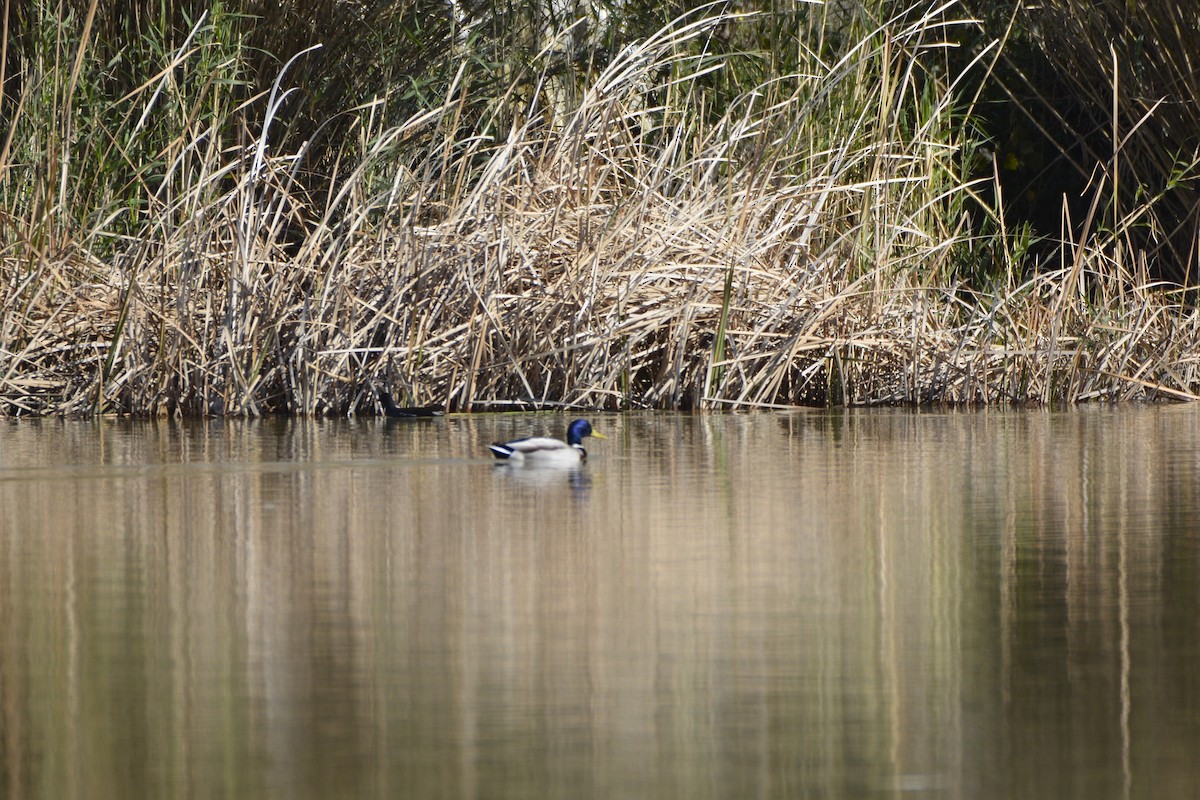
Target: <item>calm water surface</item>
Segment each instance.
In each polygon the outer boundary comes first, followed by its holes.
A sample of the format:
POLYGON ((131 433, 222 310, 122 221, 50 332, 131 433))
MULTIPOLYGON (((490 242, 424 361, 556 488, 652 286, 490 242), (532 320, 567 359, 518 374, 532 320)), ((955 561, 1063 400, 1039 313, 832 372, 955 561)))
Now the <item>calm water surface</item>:
POLYGON ((1200 408, 1173 406, 1025 412, 597 416, 590 462, 578 473, 494 468, 481 445, 532 432, 561 433, 564 417, 480 416, 428 421, 0 422, 0 796, 7 798, 1023 798, 1185 798, 1200 794, 1200 408))

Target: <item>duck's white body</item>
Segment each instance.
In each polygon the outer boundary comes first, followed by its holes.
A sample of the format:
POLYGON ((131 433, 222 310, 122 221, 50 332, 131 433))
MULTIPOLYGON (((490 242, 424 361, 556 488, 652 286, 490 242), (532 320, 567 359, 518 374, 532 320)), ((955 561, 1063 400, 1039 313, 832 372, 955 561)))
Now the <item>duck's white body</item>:
POLYGON ((586 452, 581 445, 570 445, 563 441, 547 437, 532 437, 508 442, 489 445, 489 449, 498 458, 514 463, 578 465, 586 459, 586 452))

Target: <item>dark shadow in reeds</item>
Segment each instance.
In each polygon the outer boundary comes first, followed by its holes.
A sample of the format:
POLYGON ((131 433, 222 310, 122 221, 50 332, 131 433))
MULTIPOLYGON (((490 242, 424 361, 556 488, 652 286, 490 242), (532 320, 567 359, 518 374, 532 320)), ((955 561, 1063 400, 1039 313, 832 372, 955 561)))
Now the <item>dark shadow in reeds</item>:
MULTIPOLYGON (((995 99, 982 119, 994 140, 999 176, 1009 199, 1009 225, 1030 224, 1041 237, 1072 239, 1096 235, 1127 247, 1144 256, 1152 276, 1186 286, 1195 283, 1200 233, 1200 204, 1196 186, 1200 171, 1200 75, 1194 57, 1200 50, 1200 5, 1153 0, 1132 5, 1118 0, 1059 0, 1014 6, 968 1, 984 21, 984 36, 1008 35, 1009 41, 989 95, 995 99), (1089 229, 1082 228, 1100 176, 1108 183, 1101 193, 1103 202, 1089 229), (1065 224, 1073 227, 1060 237, 1065 224)), ((1054 260, 1054 248, 1041 248, 1045 258, 1054 260)))

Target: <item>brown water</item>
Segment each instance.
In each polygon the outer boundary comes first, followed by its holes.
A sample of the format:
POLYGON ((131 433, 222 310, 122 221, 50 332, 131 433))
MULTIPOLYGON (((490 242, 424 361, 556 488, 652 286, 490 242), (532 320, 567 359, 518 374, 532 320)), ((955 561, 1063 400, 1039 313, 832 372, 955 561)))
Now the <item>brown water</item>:
POLYGON ((598 416, 595 427, 609 435, 579 473, 495 469, 480 445, 536 430, 558 433, 565 419, 552 416, 483 416, 416 422, 0 422, 0 796, 7 798, 917 798, 1184 798, 1200 793, 1200 408, 1177 406, 1044 412, 598 416))

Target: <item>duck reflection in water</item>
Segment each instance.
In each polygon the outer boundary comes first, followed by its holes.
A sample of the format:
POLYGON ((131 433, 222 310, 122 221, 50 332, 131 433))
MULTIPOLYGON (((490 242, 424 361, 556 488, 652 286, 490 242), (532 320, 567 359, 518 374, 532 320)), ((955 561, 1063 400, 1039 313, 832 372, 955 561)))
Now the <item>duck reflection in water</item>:
POLYGON ((572 466, 530 466, 501 461, 494 465, 494 473, 498 478, 519 487, 538 490, 556 487, 569 486, 576 495, 582 495, 592 488, 592 477, 589 470, 580 465, 572 466))

